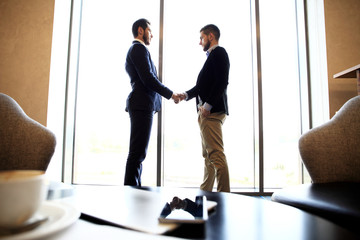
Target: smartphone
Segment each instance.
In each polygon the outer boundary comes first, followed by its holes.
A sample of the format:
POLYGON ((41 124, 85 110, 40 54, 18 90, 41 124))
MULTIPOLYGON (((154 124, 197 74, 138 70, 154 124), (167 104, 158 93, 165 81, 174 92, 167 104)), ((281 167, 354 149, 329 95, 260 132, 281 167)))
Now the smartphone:
POLYGON ((187 198, 185 199, 179 199, 178 197, 174 197, 170 203, 166 203, 161 212, 159 218, 159 222, 164 223, 197 223, 195 224, 204 223, 208 218, 208 214, 207 201, 206 196, 196 196, 195 201, 193 201, 187 198))

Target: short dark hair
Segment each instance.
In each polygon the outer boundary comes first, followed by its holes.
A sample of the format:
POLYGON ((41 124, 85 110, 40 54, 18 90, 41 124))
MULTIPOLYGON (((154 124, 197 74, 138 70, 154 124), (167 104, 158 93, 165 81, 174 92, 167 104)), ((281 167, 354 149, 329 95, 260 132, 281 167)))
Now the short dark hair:
POLYGON ((132 32, 135 39, 138 35, 138 28, 141 27, 144 31, 148 26, 149 24, 150 26, 150 22, 146 19, 142 18, 143 19, 140 19, 134 22, 134 23, 132 27, 132 32))
POLYGON ((212 24, 209 24, 205 26, 199 31, 202 32, 206 35, 210 35, 208 34, 213 33, 213 36, 214 34, 216 40, 219 40, 220 36, 220 31, 218 27, 216 25, 212 24))

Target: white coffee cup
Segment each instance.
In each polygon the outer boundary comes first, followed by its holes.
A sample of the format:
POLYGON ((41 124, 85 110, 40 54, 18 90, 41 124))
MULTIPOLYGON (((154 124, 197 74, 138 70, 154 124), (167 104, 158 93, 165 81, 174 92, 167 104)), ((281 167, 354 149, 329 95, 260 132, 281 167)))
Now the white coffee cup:
POLYGON ((23 225, 28 220, 36 213, 43 202, 46 198, 47 188, 46 180, 44 171, 30 170, 16 170, 12 171, 0 171, 0 227, 11 228, 23 225))

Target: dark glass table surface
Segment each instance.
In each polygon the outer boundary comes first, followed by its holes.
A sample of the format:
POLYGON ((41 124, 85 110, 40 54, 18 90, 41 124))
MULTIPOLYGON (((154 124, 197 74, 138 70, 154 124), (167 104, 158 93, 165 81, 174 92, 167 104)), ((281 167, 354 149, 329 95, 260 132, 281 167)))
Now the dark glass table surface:
MULTIPOLYGON (((205 224, 183 224, 178 228, 170 232, 166 233, 166 235, 190 239, 206 239, 211 240, 240 239, 278 239, 294 240, 325 239, 329 240, 334 239, 360 239, 360 236, 324 219, 293 207, 263 199, 239 194, 227 193, 208 192, 190 188, 145 187, 140 188, 140 190, 155 192, 165 196, 170 200, 171 196, 186 196, 194 198, 199 195, 206 196, 208 200, 217 202, 217 206, 209 213, 209 217, 205 224)), ((117 186, 75 185, 67 188, 59 187, 55 185, 50 187, 49 198, 53 198, 66 197, 73 194, 75 198, 80 198, 85 189, 88 195, 89 189, 93 192, 93 196, 86 198, 86 205, 93 205, 95 209, 102 204, 102 199, 111 198, 115 192, 121 192, 127 194, 132 187, 117 186), (101 195, 98 194, 100 189, 101 195)), ((111 222, 83 213, 81 218, 95 223, 112 225, 111 222)))

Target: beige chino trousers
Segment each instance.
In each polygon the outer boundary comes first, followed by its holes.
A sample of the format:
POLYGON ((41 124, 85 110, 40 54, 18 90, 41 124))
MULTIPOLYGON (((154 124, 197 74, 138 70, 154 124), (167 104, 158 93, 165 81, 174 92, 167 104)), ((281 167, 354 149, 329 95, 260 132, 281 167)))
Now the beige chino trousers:
POLYGON ((212 191, 214 183, 216 177, 217 183, 217 192, 230 192, 230 185, 228 165, 224 151, 223 137, 222 132, 222 126, 226 118, 226 113, 212 113, 207 117, 202 117, 199 111, 198 117, 198 121, 200 129, 202 144, 202 150, 205 163, 204 170, 204 177, 203 182, 200 187, 201 190, 212 191))

